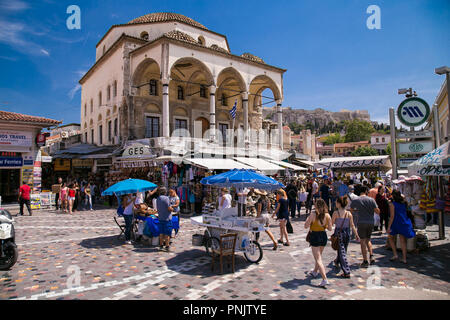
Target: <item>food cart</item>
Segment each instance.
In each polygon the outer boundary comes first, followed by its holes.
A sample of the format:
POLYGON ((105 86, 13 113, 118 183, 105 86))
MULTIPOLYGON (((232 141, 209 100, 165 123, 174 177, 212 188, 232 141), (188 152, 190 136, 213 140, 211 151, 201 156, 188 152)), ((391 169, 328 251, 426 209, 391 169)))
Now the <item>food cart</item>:
MULTIPOLYGON (((236 251, 243 252, 246 259, 252 263, 257 263, 263 258, 263 252, 261 246, 256 240, 256 233, 263 232, 266 230, 262 220, 254 217, 238 216, 238 212, 237 207, 217 210, 212 213, 190 218, 192 224, 206 228, 203 235, 198 234, 193 236, 193 245, 201 246, 205 246, 206 251, 210 256, 213 250, 219 249, 220 245, 220 235, 231 232, 237 234, 236 251)), ((254 188, 270 190, 275 190, 281 188, 285 188, 283 184, 271 178, 251 170, 241 169, 234 169, 218 175, 208 177, 201 180, 202 184, 220 187, 234 187, 239 189, 248 188, 254 188)))

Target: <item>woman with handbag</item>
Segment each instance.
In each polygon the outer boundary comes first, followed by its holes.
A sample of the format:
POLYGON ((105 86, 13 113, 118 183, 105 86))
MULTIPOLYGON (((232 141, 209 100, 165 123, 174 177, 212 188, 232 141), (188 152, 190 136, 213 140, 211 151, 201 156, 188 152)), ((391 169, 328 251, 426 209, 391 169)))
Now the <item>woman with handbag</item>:
POLYGON ((322 281, 319 286, 325 288, 329 283, 327 278, 322 260, 322 254, 327 242, 327 235, 325 230, 332 231, 332 224, 330 215, 328 213, 328 208, 326 205, 324 200, 319 198, 315 203, 315 212, 309 215, 305 223, 305 229, 309 228, 309 232, 307 236, 307 240, 312 248, 312 253, 315 260, 315 268, 308 274, 315 278, 319 272, 322 277, 322 281))
POLYGON ((277 196, 279 197, 276 209, 272 215, 272 219, 276 215, 277 218, 280 222, 280 238, 277 243, 283 244, 285 246, 290 246, 287 229, 286 230, 286 225, 289 220, 288 200, 287 197, 286 192, 282 189, 281 189, 277 191, 277 196), (286 238, 286 242, 283 241, 284 236, 286 238))
POLYGON ((343 197, 338 197, 336 200, 336 206, 337 210, 333 213, 332 220, 332 224, 335 225, 335 230, 333 236, 331 237, 332 245, 333 249, 337 250, 337 257, 334 261, 335 266, 338 268, 340 266, 343 272, 342 277, 346 278, 350 278, 350 268, 348 264, 347 257, 347 250, 350 239, 350 227, 356 236, 356 240, 359 241, 359 238, 353 221, 353 217, 350 211, 345 209, 348 203, 347 195, 343 197))

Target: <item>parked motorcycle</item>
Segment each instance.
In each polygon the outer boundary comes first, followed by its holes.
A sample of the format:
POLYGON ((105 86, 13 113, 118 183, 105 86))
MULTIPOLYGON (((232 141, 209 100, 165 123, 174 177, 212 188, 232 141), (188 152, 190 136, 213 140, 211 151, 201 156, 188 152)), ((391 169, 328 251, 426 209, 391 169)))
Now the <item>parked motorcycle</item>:
POLYGON ((16 262, 18 258, 18 251, 17 247, 15 243, 15 232, 12 217, 8 210, 0 209, 0 270, 9 270, 16 262))

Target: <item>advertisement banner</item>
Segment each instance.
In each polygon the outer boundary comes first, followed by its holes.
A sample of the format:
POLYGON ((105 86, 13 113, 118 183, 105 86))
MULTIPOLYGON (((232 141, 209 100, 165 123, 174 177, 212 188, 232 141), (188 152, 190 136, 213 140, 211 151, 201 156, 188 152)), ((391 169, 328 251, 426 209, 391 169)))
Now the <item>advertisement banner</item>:
POLYGON ((32 134, 33 133, 24 131, 0 130, 0 145, 18 146, 27 147, 31 147, 32 145, 32 134))
POLYGON ((30 203, 31 209, 40 209, 41 206, 40 201, 40 195, 39 193, 35 193, 30 195, 30 203))
POLYGON ((398 145, 398 149, 400 154, 424 154, 429 152, 433 150, 433 142, 431 141, 415 141, 417 142, 399 143, 398 145))

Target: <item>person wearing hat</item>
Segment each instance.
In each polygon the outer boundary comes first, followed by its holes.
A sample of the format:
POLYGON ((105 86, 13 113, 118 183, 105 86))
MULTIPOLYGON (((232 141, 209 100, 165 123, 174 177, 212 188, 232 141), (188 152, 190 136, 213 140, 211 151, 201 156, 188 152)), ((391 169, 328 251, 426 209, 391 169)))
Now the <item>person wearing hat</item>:
MULTIPOLYGON (((269 227, 270 221, 270 202, 267 196, 267 192, 263 190, 259 190, 258 189, 254 190, 254 193, 260 196, 256 204, 257 212, 257 219, 263 222, 265 227, 269 227)), ((264 230, 268 235, 272 241, 274 245, 273 250, 276 250, 278 246, 277 241, 276 241, 274 236, 269 229, 264 230)), ((258 241, 259 237, 259 231, 256 235, 256 238, 258 241)))

